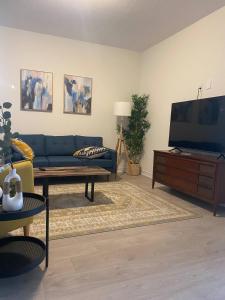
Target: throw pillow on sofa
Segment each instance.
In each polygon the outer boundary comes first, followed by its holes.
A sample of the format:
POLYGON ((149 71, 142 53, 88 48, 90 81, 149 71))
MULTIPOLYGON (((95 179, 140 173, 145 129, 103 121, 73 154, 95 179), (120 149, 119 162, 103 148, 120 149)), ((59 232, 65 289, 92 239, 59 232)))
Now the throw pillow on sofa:
POLYGON ((31 147, 27 144, 21 140, 19 139, 11 139, 11 143, 12 147, 14 150, 22 155, 24 159, 27 159, 32 161, 34 157, 34 153, 31 147))
POLYGON ((76 151, 73 155, 74 157, 79 158, 86 158, 90 159, 97 158, 104 156, 104 154, 108 152, 108 148, 104 147, 101 147, 92 146, 84 148, 76 151))

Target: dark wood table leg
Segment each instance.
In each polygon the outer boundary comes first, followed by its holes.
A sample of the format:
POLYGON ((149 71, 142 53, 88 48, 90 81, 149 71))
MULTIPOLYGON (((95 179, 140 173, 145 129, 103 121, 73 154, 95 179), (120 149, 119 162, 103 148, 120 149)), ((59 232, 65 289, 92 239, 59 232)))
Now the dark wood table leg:
POLYGON ((153 174, 152 183, 152 189, 154 189, 155 183, 155 179, 153 174))
POLYGON ((45 265, 46 269, 48 268, 49 256, 49 199, 50 198, 46 197, 46 254, 45 265))
POLYGON ((213 216, 217 216, 216 215, 218 204, 218 202, 216 201, 213 205, 213 216))
POLYGON ((89 181, 88 183, 88 179, 87 177, 85 184, 85 196, 87 199, 88 195, 88 187, 89 181))
POLYGON ((92 181, 91 184, 91 200, 89 201, 94 202, 94 181, 92 181))
POLYGON ((49 256, 49 185, 48 178, 44 178, 46 179, 43 179, 43 196, 45 197, 46 201, 46 252, 45 267, 48 268, 49 256))
POLYGON ((89 201, 94 202, 94 179, 92 176, 91 178, 87 177, 85 184, 85 196, 89 201), (91 194, 89 197, 89 183, 91 183, 91 194))

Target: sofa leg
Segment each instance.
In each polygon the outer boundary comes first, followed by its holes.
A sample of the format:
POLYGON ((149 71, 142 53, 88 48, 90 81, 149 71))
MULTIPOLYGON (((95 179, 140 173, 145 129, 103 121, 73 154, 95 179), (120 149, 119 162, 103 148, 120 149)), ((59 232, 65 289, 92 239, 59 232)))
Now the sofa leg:
POLYGON ((24 235, 25 236, 29 236, 30 230, 30 225, 27 225, 23 227, 24 235))

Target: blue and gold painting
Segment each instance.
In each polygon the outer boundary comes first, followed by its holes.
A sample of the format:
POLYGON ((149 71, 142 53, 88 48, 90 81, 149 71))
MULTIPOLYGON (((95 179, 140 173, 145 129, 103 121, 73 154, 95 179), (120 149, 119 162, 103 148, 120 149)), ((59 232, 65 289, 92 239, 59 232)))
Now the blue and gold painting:
POLYGON ((92 94, 92 79, 90 78, 71 75, 64 75, 64 113, 72 113, 77 114, 90 115, 91 114, 92 94))
POLYGON ((30 70, 23 69, 21 72, 21 110, 32 111, 48 112, 52 112, 53 94, 53 75, 51 72, 47 72, 30 70))

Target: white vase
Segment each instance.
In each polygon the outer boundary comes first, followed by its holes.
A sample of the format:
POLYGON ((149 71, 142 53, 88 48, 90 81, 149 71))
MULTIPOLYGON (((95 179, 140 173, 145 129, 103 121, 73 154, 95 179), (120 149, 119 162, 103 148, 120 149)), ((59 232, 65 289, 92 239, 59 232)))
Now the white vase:
POLYGON ((16 169, 12 169, 9 173, 5 178, 3 186, 3 197, 2 202, 3 210, 6 211, 16 211, 22 209, 23 205, 23 202, 22 185, 20 176, 16 173, 16 169), (15 185, 16 193, 14 197, 10 197, 10 182, 13 180, 15 180, 15 185))

